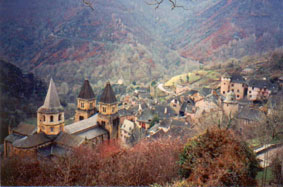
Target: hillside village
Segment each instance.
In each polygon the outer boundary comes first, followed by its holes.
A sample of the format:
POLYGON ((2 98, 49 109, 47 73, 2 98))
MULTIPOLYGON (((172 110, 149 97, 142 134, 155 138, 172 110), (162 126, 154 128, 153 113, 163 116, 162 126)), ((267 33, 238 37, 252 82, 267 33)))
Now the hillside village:
POLYGON ((213 124, 218 126, 236 124, 232 127, 234 131, 248 140, 253 137, 253 131, 270 116, 281 111, 282 103, 282 96, 283 76, 272 82, 266 79, 254 79, 246 77, 247 69, 241 73, 234 73, 230 74, 226 72, 222 74, 205 70, 196 71, 170 80, 164 84, 153 81, 149 87, 138 84, 132 92, 127 92, 128 88, 122 79, 112 85, 108 81, 100 96, 96 96, 89 81, 85 79, 77 99, 77 108, 71 124, 65 124, 64 109, 61 104, 55 84, 51 78, 44 104, 37 110, 37 126, 21 122, 16 128, 11 128, 4 142, 4 156, 11 156, 15 154, 35 154, 39 156, 49 157, 58 156, 75 147, 82 145, 89 145, 94 146, 108 140, 114 140, 119 142, 125 147, 131 147, 144 139, 152 140, 163 137, 179 137, 184 139, 195 136, 213 124), (206 80, 211 82, 204 87, 193 83, 206 80))

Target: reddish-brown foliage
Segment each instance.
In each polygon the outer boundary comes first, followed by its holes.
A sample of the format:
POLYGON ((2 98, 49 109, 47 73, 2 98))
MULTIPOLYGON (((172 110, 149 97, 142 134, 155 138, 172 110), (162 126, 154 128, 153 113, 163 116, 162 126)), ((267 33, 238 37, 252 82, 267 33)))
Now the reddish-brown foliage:
POLYGON ((3 160, 2 165, 2 184, 5 185, 118 185, 122 186, 131 185, 147 185, 155 183, 164 184, 178 178, 178 170, 179 168, 177 163, 183 144, 178 139, 161 139, 153 142, 144 141, 130 149, 124 149, 114 142, 107 144, 103 144, 95 148, 81 147, 73 151, 71 155, 49 160, 44 160, 20 158, 11 158, 3 160))
POLYGON ((256 184, 255 177, 258 170, 258 163, 254 154, 247 146, 247 145, 236 138, 230 130, 213 129, 194 139, 190 140, 184 149, 184 151, 181 156, 182 173, 187 178, 189 183, 193 185, 221 186, 242 185, 244 186, 256 184))

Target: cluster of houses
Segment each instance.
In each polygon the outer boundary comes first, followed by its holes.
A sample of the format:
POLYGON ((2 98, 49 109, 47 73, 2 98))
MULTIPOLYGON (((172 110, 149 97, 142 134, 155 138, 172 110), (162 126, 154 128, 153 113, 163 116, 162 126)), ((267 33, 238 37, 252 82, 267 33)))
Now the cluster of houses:
POLYGON ((170 95, 164 94, 162 102, 156 98, 156 94, 151 94, 152 88, 141 87, 132 93, 127 93, 120 96, 120 101, 117 100, 110 82, 107 83, 100 96, 98 102, 88 80, 85 80, 77 99, 77 106, 76 113, 74 117, 74 123, 65 126, 64 117, 64 109, 61 105, 53 80, 51 79, 48 91, 43 105, 37 110, 37 126, 22 123, 10 131, 4 142, 4 153, 6 157, 15 154, 35 154, 45 156, 61 155, 71 148, 86 144, 94 146, 106 140, 119 140, 124 146, 131 146, 145 138, 151 138, 184 136, 193 131, 193 124, 201 124, 200 120, 207 114, 216 113, 220 113, 229 117, 236 117, 243 124, 250 124, 257 123, 264 120, 267 114, 269 114, 279 106, 278 103, 282 101, 281 83, 272 83, 266 80, 245 80, 241 75, 235 74, 232 75, 224 74, 221 78, 219 89, 202 88, 198 90, 186 89, 182 89, 178 94, 170 95), (267 102, 267 106, 262 104, 267 102))

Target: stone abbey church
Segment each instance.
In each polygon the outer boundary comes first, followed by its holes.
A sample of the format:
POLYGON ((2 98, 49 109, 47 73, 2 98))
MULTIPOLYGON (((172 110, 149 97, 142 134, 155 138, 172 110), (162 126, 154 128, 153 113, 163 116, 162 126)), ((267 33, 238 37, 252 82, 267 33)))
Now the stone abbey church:
POLYGON ((46 157, 57 156, 64 154, 72 148, 77 147, 83 144, 89 144, 93 145, 98 144, 106 140, 114 139, 118 139, 119 127, 120 121, 118 113, 118 103, 112 88, 110 82, 107 82, 100 99, 99 103, 97 105, 95 96, 88 80, 85 80, 77 99, 77 106, 74 123, 65 126, 64 119, 64 109, 60 103, 60 100, 53 80, 51 79, 46 97, 43 105, 37 110, 37 126, 21 123, 15 128, 10 130, 9 134, 4 141, 4 156, 21 155, 34 155, 46 157))

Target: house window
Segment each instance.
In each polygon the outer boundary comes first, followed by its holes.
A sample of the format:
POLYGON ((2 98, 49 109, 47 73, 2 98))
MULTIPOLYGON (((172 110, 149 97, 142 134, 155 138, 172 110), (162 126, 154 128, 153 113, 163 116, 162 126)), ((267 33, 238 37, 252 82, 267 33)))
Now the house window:
POLYGON ((238 88, 237 92, 239 93, 240 91, 238 88))
POLYGON ((223 91, 223 94, 225 94, 225 91, 223 91))
POLYGON ((244 87, 244 84, 242 84, 242 87, 244 87))
POLYGON ((103 112, 106 112, 106 107, 101 108, 103 109, 103 112))
POLYGON ((94 107, 93 106, 93 103, 90 103, 90 108, 94 107))
POLYGON ((62 120, 62 116, 63 115, 59 114, 58 119, 58 121, 61 121, 62 120))
POLYGON ((241 96, 237 95, 237 99, 238 98, 241 96))
POLYGON ((248 92, 251 93, 251 91, 248 92))
POLYGON ((252 90, 254 90, 254 87, 252 87, 252 90))
POLYGON ((47 120, 46 119, 44 114, 43 117, 43 121, 47 120))
POLYGON ((79 116, 79 120, 84 120, 84 117, 83 116, 79 116))
POLYGON ((234 85, 235 84, 231 84, 232 88, 234 85))
POLYGON ((50 131, 53 132, 54 132, 54 127, 50 127, 50 131))
POLYGON ((112 107, 112 112, 116 111, 115 110, 115 107, 112 107))
POLYGON ((53 120, 53 116, 51 114, 50 118, 50 122, 51 122, 55 121, 53 120))
POLYGON ((85 103, 81 102, 81 108, 84 108, 84 104, 85 103))

